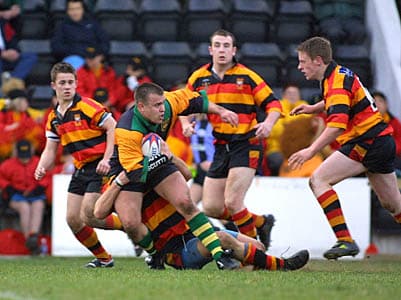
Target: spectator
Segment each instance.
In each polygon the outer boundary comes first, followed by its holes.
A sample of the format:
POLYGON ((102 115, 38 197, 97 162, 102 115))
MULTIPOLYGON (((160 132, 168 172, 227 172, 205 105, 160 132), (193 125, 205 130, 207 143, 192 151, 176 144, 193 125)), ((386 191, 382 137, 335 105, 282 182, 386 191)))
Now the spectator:
POLYGON ((212 133, 213 128, 209 122, 206 114, 198 114, 196 117, 196 123, 194 127, 195 133, 190 137, 191 141, 191 146, 196 170, 196 174, 190 187, 190 192, 191 198, 195 203, 199 203, 202 199, 203 193, 203 185, 206 174, 212 162, 214 153, 214 137, 212 133))
POLYGON ((100 88, 107 90, 110 103, 115 103, 114 90, 117 83, 117 77, 115 72, 113 68, 104 63, 105 58, 101 50, 93 47, 87 47, 85 50, 85 63, 82 67, 77 70, 77 78, 78 82, 77 91, 81 96, 88 97, 92 97, 95 95, 95 91, 100 88))
POLYGON ((364 0, 347 0, 337 1, 317 0, 313 0, 315 9, 314 8, 314 13, 319 25, 321 35, 327 38, 334 44, 360 44, 364 42, 366 38, 366 31, 364 21, 364 0))
POLYGON ((273 128, 267 140, 266 153, 268 167, 271 176, 278 176, 280 168, 284 160, 283 153, 281 149, 280 137, 285 129, 286 125, 300 118, 304 118, 306 116, 298 116, 294 117, 289 115, 290 111, 297 106, 302 104, 306 104, 307 102, 301 99, 300 89, 298 85, 290 83, 286 85, 283 89, 283 93, 281 101, 280 101, 282 108, 283 117, 279 119, 273 128))
POLYGON ((71 64, 76 70, 84 64, 85 53, 88 46, 90 46, 95 48, 105 55, 108 55, 110 46, 108 37, 105 31, 101 27, 99 23, 85 12, 84 0, 67 0, 67 16, 57 27, 51 39, 51 46, 53 54, 57 60, 63 60, 71 64))
POLYGON ((29 140, 33 145, 34 149, 39 149, 40 147, 41 136, 43 132, 42 126, 35 122, 29 112, 29 104, 26 92, 20 89, 15 89, 8 92, 8 104, 0 112, 0 134, 2 137, 0 140, 0 158, 7 158, 11 155, 13 144, 17 141, 23 139, 29 140))
POLYGON ((105 88, 97 88, 94 93, 93 97, 92 98, 96 101, 100 103, 110 110, 115 120, 118 121, 121 115, 121 112, 117 110, 114 106, 111 105, 109 97, 109 93, 107 89, 105 88))
POLYGON ((21 23, 20 22, 20 18, 22 11, 22 5, 23 1, 21 0, 0 0, 0 18, 7 20, 17 32, 19 32, 21 23))
POLYGON ((319 152, 310 160, 304 163, 301 168, 294 170, 288 167, 288 158, 294 153, 310 145, 320 133, 320 126, 322 121, 320 117, 305 117, 303 118, 298 118, 286 124, 280 138, 280 147, 284 157, 284 161, 280 168, 279 173, 279 177, 310 177, 315 169, 323 162, 323 157, 319 152))
POLYGON ((37 61, 37 55, 33 53, 24 52, 23 54, 18 47, 18 40, 15 29, 11 26, 10 22, 3 18, 0 18, 0 67, 1 79, 2 81, 11 77, 17 77, 15 78, 25 79, 35 65, 37 61))
POLYGON ((123 112, 129 108, 134 104, 134 91, 136 87, 140 84, 147 82, 152 82, 152 79, 149 77, 147 68, 145 63, 142 58, 135 56, 129 59, 124 76, 120 76, 116 93, 115 101, 111 104, 115 107, 121 112, 123 112))
POLYGON ((401 123, 399 119, 395 117, 392 113, 390 113, 388 109, 387 98, 385 94, 379 91, 375 91, 371 94, 373 96, 378 109, 386 123, 390 124, 393 129, 393 137, 395 141, 396 147, 396 152, 395 165, 396 169, 401 170, 401 123))
POLYGON ((9 206, 18 212, 19 216, 21 229, 26 239, 26 245, 32 254, 39 254, 38 235, 40 231, 43 218, 46 197, 45 194, 46 185, 45 184, 46 180, 36 181, 34 178, 34 172, 39 159, 38 157, 33 155, 33 149, 29 141, 22 140, 16 143, 16 156, 5 160, 0 166, 0 188, 5 191, 9 200, 9 206))

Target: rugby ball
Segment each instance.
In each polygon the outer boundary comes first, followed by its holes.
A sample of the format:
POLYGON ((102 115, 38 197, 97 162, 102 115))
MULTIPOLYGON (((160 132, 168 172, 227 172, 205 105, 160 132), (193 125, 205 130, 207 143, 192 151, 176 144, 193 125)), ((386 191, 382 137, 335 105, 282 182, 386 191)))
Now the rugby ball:
POLYGON ((155 156, 161 153, 161 137, 155 133, 149 133, 143 137, 142 144, 142 152, 144 156, 151 157, 155 156))

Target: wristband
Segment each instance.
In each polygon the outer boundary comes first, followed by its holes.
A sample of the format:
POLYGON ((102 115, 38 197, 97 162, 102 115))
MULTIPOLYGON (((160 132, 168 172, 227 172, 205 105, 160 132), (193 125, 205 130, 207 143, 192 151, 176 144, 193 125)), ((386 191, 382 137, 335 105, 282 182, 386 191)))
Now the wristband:
POLYGON ((115 184, 119 187, 121 188, 125 185, 123 184, 122 183, 117 176, 114 180, 115 184))

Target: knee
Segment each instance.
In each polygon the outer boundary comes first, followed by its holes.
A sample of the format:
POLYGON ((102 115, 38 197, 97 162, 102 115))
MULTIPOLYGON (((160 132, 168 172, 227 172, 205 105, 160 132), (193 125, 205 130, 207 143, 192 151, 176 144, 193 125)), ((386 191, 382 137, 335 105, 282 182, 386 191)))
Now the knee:
POLYGON ((66 220, 68 225, 73 232, 76 232, 80 230, 82 226, 83 222, 81 221, 80 217, 79 217, 75 215, 67 215, 67 216, 66 220))
POLYGON ((395 204, 396 203, 394 203, 390 201, 382 201, 382 203, 381 203, 383 207, 384 208, 390 212, 391 214, 395 214, 397 212, 397 208, 395 204))
POLYGON ((80 218, 82 221, 84 223, 90 226, 95 226, 94 221, 95 223, 96 219, 93 214, 94 213, 85 209, 82 209, 80 213, 80 218))
POLYGON ((309 179, 308 183, 310 188, 313 191, 311 192, 315 192, 318 188, 320 185, 320 181, 316 175, 312 174, 312 175, 309 179))
POLYGON ((123 219, 125 218, 120 218, 125 231, 129 236, 134 237, 138 236, 140 229, 141 223, 141 219, 135 218, 123 219))
POLYGON ((197 207, 189 197, 184 197, 180 199, 177 199, 175 203, 176 205, 177 211, 178 209, 180 213, 185 216, 191 216, 195 214, 195 213, 200 210, 197 207))
POLYGON ((205 214, 209 216, 213 216, 215 214, 215 210, 213 206, 208 202, 204 202, 203 200, 202 204, 202 208, 205 214))

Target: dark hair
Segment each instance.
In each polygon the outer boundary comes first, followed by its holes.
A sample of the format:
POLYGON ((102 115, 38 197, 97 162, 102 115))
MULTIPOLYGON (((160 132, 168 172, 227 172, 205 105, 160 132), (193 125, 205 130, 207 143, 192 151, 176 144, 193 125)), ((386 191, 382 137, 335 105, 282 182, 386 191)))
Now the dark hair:
POLYGON ((375 90, 376 91, 371 92, 371 96, 374 97, 378 96, 379 97, 383 98, 384 101, 387 102, 387 98, 383 92, 375 90))
POLYGON ((233 44, 233 46, 236 46, 236 39, 233 33, 230 32, 226 30, 222 29, 219 29, 213 33, 210 37, 210 44, 212 44, 212 40, 214 36, 218 36, 231 37, 233 44))
POLYGON ((136 103, 140 102, 146 104, 148 100, 148 95, 150 94, 154 94, 162 96, 164 92, 163 88, 158 85, 154 83, 144 83, 140 85, 135 89, 135 93, 134 95, 136 103))
POLYGON ((297 51, 301 52, 305 52, 312 60, 319 56, 321 57, 324 63, 325 64, 329 64, 332 60, 332 50, 330 41, 322 37, 313 37, 309 39, 308 39, 300 44, 297 48, 297 51))
POLYGON ((56 63, 52 68, 50 72, 51 81, 54 82, 55 82, 56 79, 58 74, 61 73, 70 73, 74 75, 75 79, 77 79, 77 77, 76 72, 74 68, 71 64, 64 62, 58 62, 60 63, 56 63))
POLYGON ((67 0, 66 3, 66 7, 68 7, 68 4, 71 3, 81 3, 84 8, 85 8, 85 4, 83 0, 67 0))

